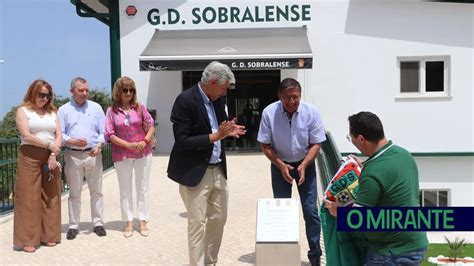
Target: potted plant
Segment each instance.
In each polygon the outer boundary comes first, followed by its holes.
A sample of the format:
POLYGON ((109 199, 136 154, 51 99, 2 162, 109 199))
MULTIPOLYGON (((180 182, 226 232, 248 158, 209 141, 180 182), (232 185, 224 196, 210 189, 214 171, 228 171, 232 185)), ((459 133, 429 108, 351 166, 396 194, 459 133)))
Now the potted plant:
POLYGON ((455 237, 454 241, 449 240, 446 236, 444 236, 448 246, 448 257, 441 255, 434 257, 429 257, 428 262, 438 265, 469 265, 474 266, 474 259, 470 257, 461 258, 463 251, 463 249, 467 244, 465 240, 466 239, 455 237))

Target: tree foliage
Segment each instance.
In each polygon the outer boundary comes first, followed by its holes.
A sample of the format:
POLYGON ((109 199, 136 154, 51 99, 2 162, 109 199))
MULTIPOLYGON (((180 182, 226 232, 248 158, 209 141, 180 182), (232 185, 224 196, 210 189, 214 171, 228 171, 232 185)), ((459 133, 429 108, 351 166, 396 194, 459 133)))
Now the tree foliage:
POLYGON ((18 130, 16 126, 15 115, 16 117, 16 111, 19 107, 15 106, 11 108, 11 109, 5 116, 1 123, 0 128, 0 138, 18 138, 19 134, 18 130))
POLYGON ((107 109, 110 105, 111 107, 112 102, 110 94, 104 89, 100 90, 91 90, 89 93, 89 100, 91 100, 97 103, 102 106, 102 110, 103 109, 105 113, 107 109))
POLYGON ((69 98, 64 96, 58 95, 60 96, 55 96, 54 101, 55 106, 58 108, 68 102, 69 102, 69 98))
MULTIPOLYGON (((16 112, 18 106, 15 106, 8 112, 0 123, 0 138, 19 138, 19 133, 15 123, 16 112)), ((89 100, 96 102, 101 105, 105 113, 107 108, 111 105, 111 98, 109 93, 105 89, 97 90, 99 89, 89 90, 89 100)), ((56 96, 55 99, 55 104, 58 108, 69 101, 69 98, 62 96, 56 96)))

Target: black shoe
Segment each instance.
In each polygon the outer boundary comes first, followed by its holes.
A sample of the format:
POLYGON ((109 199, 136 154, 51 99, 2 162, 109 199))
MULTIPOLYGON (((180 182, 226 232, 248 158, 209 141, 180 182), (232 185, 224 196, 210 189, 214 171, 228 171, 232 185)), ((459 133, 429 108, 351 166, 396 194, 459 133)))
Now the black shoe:
POLYGON ((75 239, 78 234, 78 229, 69 229, 66 236, 66 239, 69 240, 75 239))
POLYGON ((318 257, 310 259, 311 266, 320 266, 320 257, 318 257))
POLYGON ((96 226, 93 231, 95 232, 97 236, 102 237, 102 236, 106 236, 106 231, 104 227, 102 226, 96 226))

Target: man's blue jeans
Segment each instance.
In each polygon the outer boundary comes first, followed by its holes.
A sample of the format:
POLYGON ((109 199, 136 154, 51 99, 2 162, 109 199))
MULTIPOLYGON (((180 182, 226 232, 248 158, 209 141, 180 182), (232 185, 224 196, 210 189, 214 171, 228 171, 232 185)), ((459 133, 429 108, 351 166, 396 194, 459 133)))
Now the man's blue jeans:
POLYGON ((381 255, 383 254, 370 253, 369 251, 367 258, 367 266, 378 266, 382 265, 387 266, 396 266, 400 265, 409 266, 415 266, 420 265, 425 255, 427 250, 426 248, 423 248, 412 252, 396 255, 392 253, 381 255))
MULTIPOLYGON (((306 234, 309 246, 308 258, 310 261, 321 256, 322 252, 320 246, 320 240, 321 222, 316 203, 317 196, 316 181, 316 167, 314 161, 306 168, 305 175, 305 180, 298 188, 305 222, 306 234)), ((285 181, 279 169, 273 164, 271 166, 272 184, 273 194, 274 198, 291 198, 292 185, 285 181)), ((300 162, 288 163, 294 167, 294 169, 290 171, 290 175, 297 181, 299 178, 297 168, 300 162)))

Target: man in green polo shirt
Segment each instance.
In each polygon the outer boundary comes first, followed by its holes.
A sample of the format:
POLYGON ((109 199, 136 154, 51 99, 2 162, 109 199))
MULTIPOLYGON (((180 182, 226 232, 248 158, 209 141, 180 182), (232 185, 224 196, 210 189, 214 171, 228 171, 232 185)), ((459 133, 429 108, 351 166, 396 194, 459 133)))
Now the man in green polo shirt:
MULTIPOLYGON (((359 180, 359 188, 355 195, 355 206, 376 207, 419 207, 419 186, 418 171, 415 160, 408 151, 394 144, 386 139, 381 121, 375 114, 368 112, 360 112, 349 117, 350 132, 348 138, 368 159, 363 162, 358 158, 354 156, 363 168, 359 180)), ((425 255, 428 244, 426 232, 405 232, 388 231, 384 232, 363 232, 367 240, 368 248, 367 265, 419 265, 425 255)), ((336 205, 326 200, 326 206, 332 215, 336 217, 336 205)))

